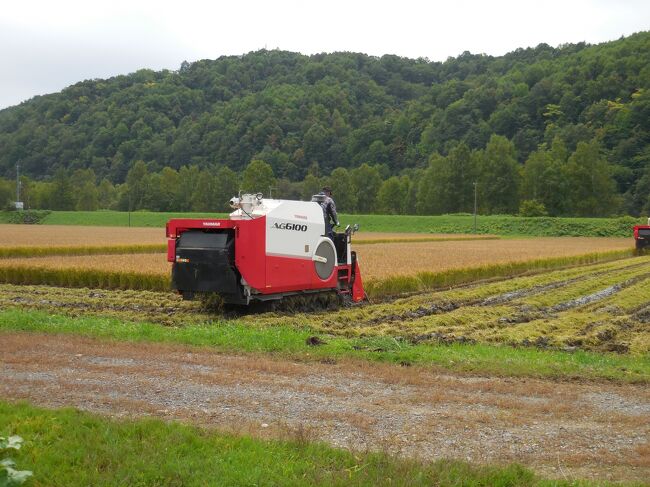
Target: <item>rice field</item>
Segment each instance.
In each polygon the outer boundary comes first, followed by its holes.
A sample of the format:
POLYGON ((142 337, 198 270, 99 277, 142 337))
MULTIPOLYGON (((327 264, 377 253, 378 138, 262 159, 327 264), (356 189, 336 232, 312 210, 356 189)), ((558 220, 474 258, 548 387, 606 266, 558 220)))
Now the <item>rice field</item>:
MULTIPOLYGON (((500 240, 485 240, 382 243, 361 246, 357 251, 361 262, 364 279, 379 280, 397 276, 409 276, 424 272, 436 272, 539 259, 575 256, 590 253, 600 253, 630 249, 630 240, 617 238, 559 238, 548 238, 500 240)), ((72 256, 55 256, 28 258, 12 258, 0 259, 0 267, 25 266, 50 269, 87 269, 118 272, 136 272, 149 274, 168 275, 171 269, 164 253, 72 256)))
MULTIPOLYGON (((488 343, 575 351, 579 349, 634 354, 647 360, 650 349, 650 297, 647 290, 650 283, 650 256, 639 256, 552 270, 486 282, 472 282, 460 287, 443 287, 385 301, 375 300, 369 304, 319 312, 300 313, 290 312, 256 314, 238 316, 234 319, 256 330, 279 326, 289 326, 319 334, 328 342, 333 335, 359 340, 354 346, 373 353, 400 351, 404 345, 426 343, 488 343)), ((113 288, 122 290, 72 289, 63 282, 62 287, 0 284, 0 309, 41 309, 56 313, 97 314, 135 322, 145 320, 174 327, 205 323, 215 319, 196 301, 183 301, 164 287, 144 286, 134 291, 134 284, 142 284, 138 275, 133 275, 134 281, 117 282, 113 288)), ((83 287, 94 288, 106 283, 105 276, 97 276, 100 280, 83 287)), ((232 317, 226 317, 224 323, 232 323, 232 317)), ((128 274, 113 277, 122 278, 128 274)))
POLYGON ((89 246, 126 245, 165 244, 165 228, 110 227, 92 227, 57 225, 22 225, 0 224, 0 248, 9 247, 33 247, 54 246, 58 247, 89 246))
POLYGON ((93 255, 75 256, 57 256, 22 258, 10 258, 0 259, 0 268, 15 267, 21 266, 34 268, 59 270, 64 269, 91 270, 130 273, 136 272, 145 274, 166 275, 170 274, 171 266, 166 259, 166 254, 160 253, 145 253, 140 254, 93 255))
MULTIPOLYGON (((166 240, 164 227, 157 228, 143 227, 111 227, 89 226, 49 225, 20 225, 0 224, 0 249, 23 247, 31 248, 42 247, 80 247, 142 245, 165 245, 166 240)), ((378 242, 441 241, 448 240, 476 240, 495 239, 499 237, 488 235, 441 234, 369 232, 357 232, 352 240, 359 245, 378 242)))
POLYGON ((476 241, 448 241, 434 242, 388 243, 366 246, 357 250, 365 277, 372 279, 384 279, 389 277, 414 275, 420 272, 443 272, 449 270, 548 258, 565 257, 627 249, 631 248, 631 239, 577 237, 573 238, 555 237, 544 238, 476 241))
MULTIPOLYGON (((280 324, 294 323, 327 333, 364 337, 399 336, 415 341, 460 340, 565 347, 644 353, 650 348, 648 334, 644 332, 648 299, 645 295, 650 274, 647 258, 628 259, 632 254, 632 243, 630 238, 550 237, 511 239, 438 234, 359 233, 354 240, 362 268, 365 287, 374 302, 371 306, 339 311, 322 316, 312 315, 277 318, 280 324), (601 301, 607 306, 591 306, 591 300, 603 290, 611 293, 601 301), (458 284, 467 284, 467 287, 449 289, 458 284), (494 278, 503 280, 478 282, 494 278)), ((30 286, 45 284, 59 286, 126 290, 135 293, 150 291, 169 296, 170 265, 162 251, 135 253, 126 250, 122 253, 87 255, 58 255, 0 258, 0 282, 30 286)), ((5 232, 0 251, 13 248, 86 247, 101 251, 108 244, 164 246, 162 229, 101 227, 4 226, 0 230, 5 232)), ((274 324, 275 317, 264 316, 265 325, 274 324)))
POLYGON ((250 316, 248 320, 268 325, 292 323, 298 326, 310 326, 324 333, 352 337, 378 338, 374 343, 371 339, 369 347, 399 347, 399 344, 381 341, 381 337, 395 337, 412 343, 431 342, 456 343, 504 343, 512 345, 572 350, 583 349, 623 353, 648 354, 650 350, 650 297, 650 256, 640 256, 610 262, 558 270, 510 279, 421 293, 399 299, 364 307, 341 309, 334 312, 288 316, 250 316))

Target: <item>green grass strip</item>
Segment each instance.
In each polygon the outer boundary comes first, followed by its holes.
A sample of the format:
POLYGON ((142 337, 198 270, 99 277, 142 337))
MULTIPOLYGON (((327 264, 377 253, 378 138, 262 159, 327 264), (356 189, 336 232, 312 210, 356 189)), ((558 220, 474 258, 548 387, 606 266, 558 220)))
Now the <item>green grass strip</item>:
POLYGON ((70 287, 82 287, 104 289, 126 289, 160 291, 170 290, 170 278, 164 275, 131 273, 86 269, 65 268, 61 269, 50 269, 37 267, 21 266, 0 266, 0 282, 14 284, 48 285, 70 287))
POLYGON ((487 279, 519 276, 527 273, 553 270, 571 266, 592 264, 610 261, 634 256, 634 249, 627 249, 598 253, 592 253, 574 256, 548 258, 498 264, 449 270, 440 272, 420 272, 412 276, 396 276, 378 280, 370 280, 364 281, 364 287, 368 295, 372 298, 386 297, 406 293, 420 292, 448 287, 487 279))
POLYGON ((167 248, 165 244, 139 244, 135 245, 121 245, 99 246, 32 246, 0 247, 0 258, 25 257, 39 257, 59 255, 70 256, 108 254, 126 254, 149 253, 165 252, 167 248))
POLYGON ((153 419, 117 420, 71 409, 46 410, 23 403, 14 404, 0 401, 0 435, 18 435, 26 439, 23 448, 12 455, 20 469, 33 470, 34 476, 26 485, 58 487, 93 486, 300 486, 467 486, 480 487, 593 485, 587 482, 545 481, 520 465, 496 466, 474 466, 462 461, 441 460, 429 463, 395 458, 382 453, 353 453, 296 437, 285 441, 257 439, 202 429, 177 422, 166 422, 153 419))
POLYGON ((483 344, 414 344, 389 337, 351 338, 330 336, 305 328, 298 328, 286 325, 272 326, 246 324, 234 321, 220 321, 176 327, 169 327, 147 322, 129 322, 109 317, 89 316, 70 317, 31 310, 9 309, 0 312, 0 331, 42 332, 75 335, 134 342, 152 342, 214 347, 218 351, 233 353, 270 353, 280 357, 303 360, 342 359, 357 359, 403 365, 434 366, 458 372, 510 376, 555 378, 604 379, 640 383, 650 383, 650 355, 624 355, 578 351, 568 352, 483 344), (307 344, 307 338, 317 335, 326 344, 314 347, 307 344))

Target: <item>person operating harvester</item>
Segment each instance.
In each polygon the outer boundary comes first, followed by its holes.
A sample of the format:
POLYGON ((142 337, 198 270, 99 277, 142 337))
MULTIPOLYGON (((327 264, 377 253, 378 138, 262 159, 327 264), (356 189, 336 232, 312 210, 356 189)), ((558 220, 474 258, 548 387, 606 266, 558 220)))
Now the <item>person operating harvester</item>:
POLYGON ((335 203, 331 196, 332 196, 331 187, 325 186, 319 194, 325 195, 325 198, 319 203, 322 207, 325 220, 325 235, 332 240, 334 235, 333 230, 333 226, 340 226, 339 222, 335 203))

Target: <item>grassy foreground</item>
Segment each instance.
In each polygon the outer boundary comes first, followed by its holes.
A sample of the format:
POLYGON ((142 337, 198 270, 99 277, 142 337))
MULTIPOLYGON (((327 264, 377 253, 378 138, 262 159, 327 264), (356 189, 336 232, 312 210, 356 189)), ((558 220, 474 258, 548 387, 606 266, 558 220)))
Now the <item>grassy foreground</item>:
POLYGON ((308 329, 288 326, 268 326, 230 321, 187 325, 182 327, 168 327, 146 322, 131 322, 105 317, 92 316, 72 317, 49 314, 45 312, 13 309, 0 311, 0 331, 16 331, 57 333, 136 342, 170 343, 212 347, 219 351, 237 353, 270 353, 282 358, 305 360, 324 360, 355 359, 397 364, 403 366, 432 366, 459 372, 505 376, 519 376, 568 379, 604 379, 640 383, 650 383, 650 355, 623 355, 577 351, 570 353, 559 351, 480 344, 457 343, 449 344, 414 344, 389 337, 351 338, 331 336, 308 329), (314 346, 309 343, 312 336, 317 336, 323 344, 314 346))
MULTIPOLYGON (((528 218, 505 215, 480 215, 477 219, 477 233, 482 234, 521 236, 592 236, 631 237, 632 225, 646 223, 646 219, 629 217, 613 218, 564 218, 546 217, 528 218)), ((450 215, 428 216, 400 215, 341 215, 341 225, 359 223, 363 231, 372 232, 458 233, 474 234, 474 220, 472 215, 450 215)), ((84 212, 80 211, 53 211, 43 219, 42 224, 114 226, 129 226, 129 216, 127 212, 107 211, 84 212)), ((226 213, 164 213, 139 211, 130 213, 130 226, 163 227, 170 218, 217 218, 224 217, 226 213)), ((0 223, 8 222, 8 212, 0 212, 0 223)))
POLYGON ((269 441, 223 434, 177 423, 167 423, 157 420, 116 421, 69 409, 51 411, 22 404, 0 403, 0 434, 18 434, 26 440, 22 450, 13 455, 19 467, 35 472, 28 485, 41 486, 111 486, 118 485, 141 486, 147 485, 172 486, 260 486, 264 485, 301 486, 321 485, 334 486, 373 486, 377 485, 412 486, 518 486, 575 485, 575 482, 544 481, 525 468, 515 465, 500 467, 476 467, 460 461, 441 461, 426 463, 397 459, 378 453, 353 453, 296 438, 285 441, 269 441))

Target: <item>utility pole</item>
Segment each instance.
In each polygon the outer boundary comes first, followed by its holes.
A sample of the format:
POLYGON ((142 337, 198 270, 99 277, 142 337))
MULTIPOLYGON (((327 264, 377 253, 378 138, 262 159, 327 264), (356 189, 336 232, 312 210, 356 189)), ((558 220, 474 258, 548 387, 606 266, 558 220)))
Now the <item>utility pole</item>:
POLYGON ((20 165, 19 161, 16 165, 16 201, 19 202, 20 200, 20 165))
POLYGON ((477 232, 477 182, 473 182, 474 190, 474 234, 478 233, 477 232))
POLYGON ((23 209, 23 205, 21 201, 21 197, 20 192, 21 188, 20 175, 20 162, 17 162, 16 167, 16 198, 15 207, 18 211, 23 209))

